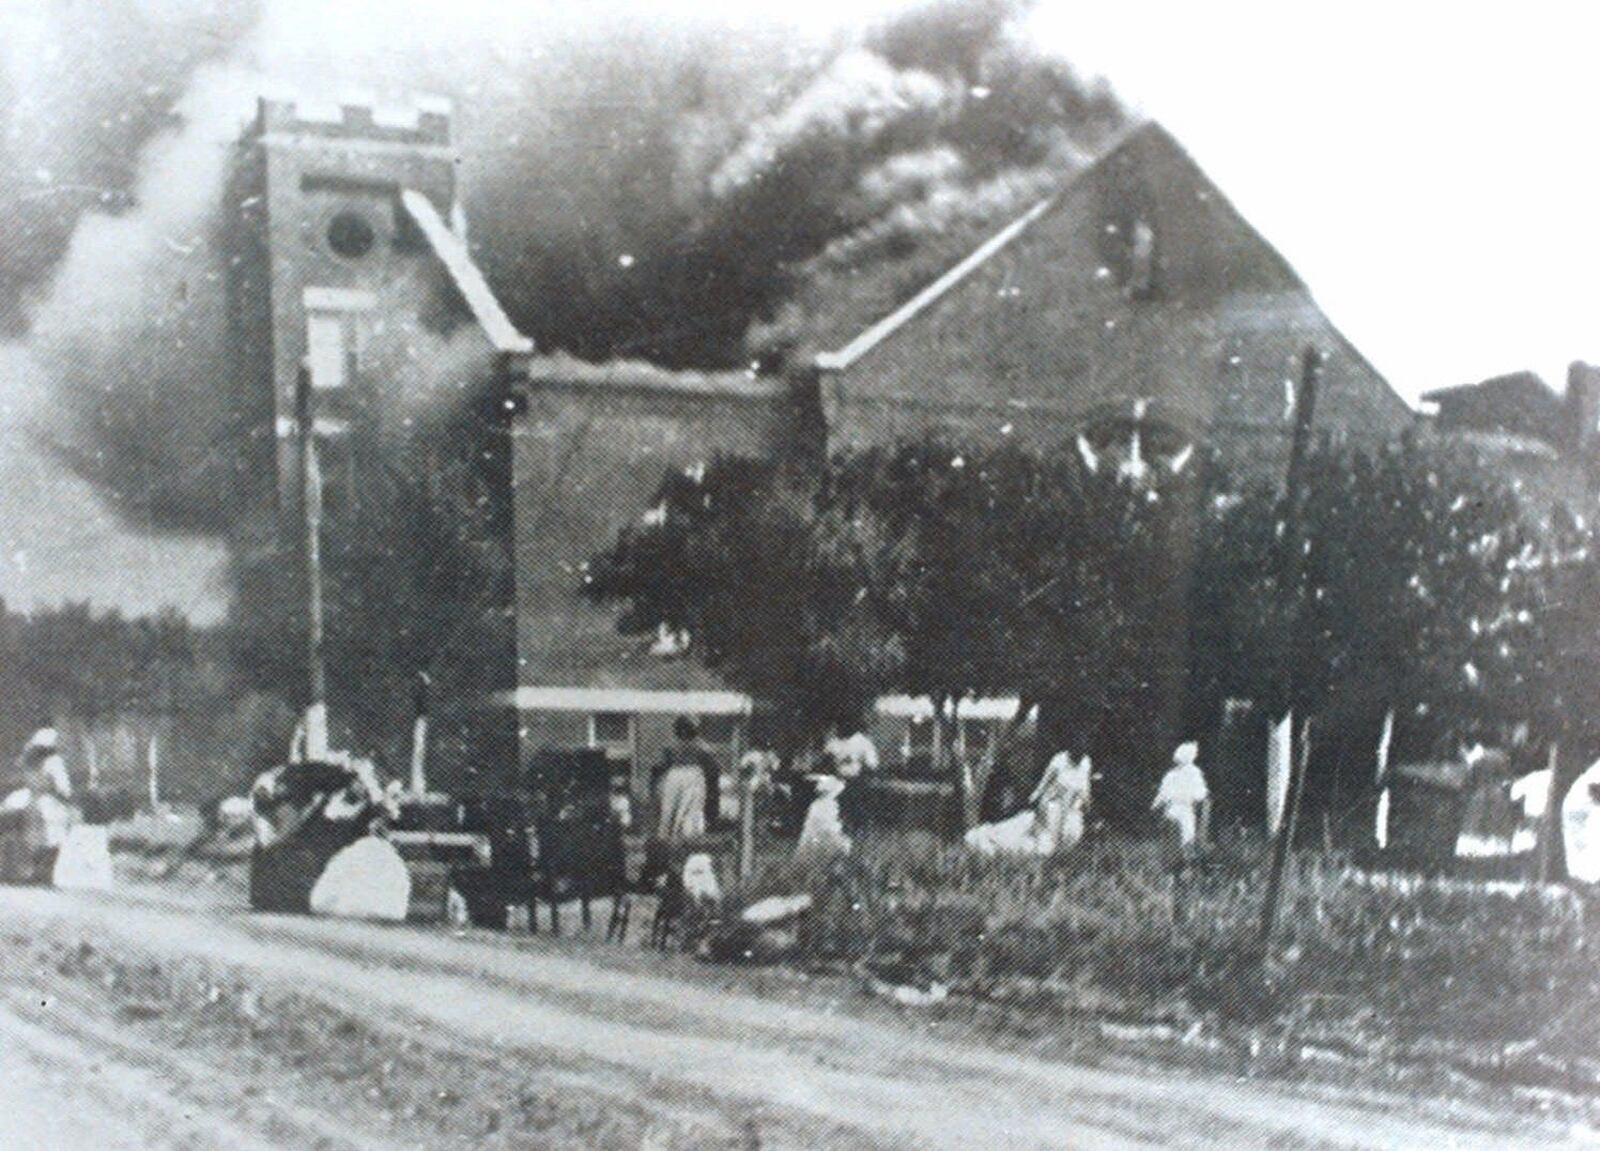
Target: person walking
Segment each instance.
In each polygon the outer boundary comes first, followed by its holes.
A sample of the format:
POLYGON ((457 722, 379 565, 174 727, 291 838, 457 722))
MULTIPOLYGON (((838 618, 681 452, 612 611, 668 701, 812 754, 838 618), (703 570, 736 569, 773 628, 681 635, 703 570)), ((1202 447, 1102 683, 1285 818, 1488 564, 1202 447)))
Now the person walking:
POLYGON ((1208 785, 1198 763, 1198 743, 1186 742, 1175 749, 1172 766, 1164 776, 1152 803, 1152 810, 1158 811, 1171 826, 1181 850, 1186 853, 1205 840, 1209 831, 1210 797, 1208 785))

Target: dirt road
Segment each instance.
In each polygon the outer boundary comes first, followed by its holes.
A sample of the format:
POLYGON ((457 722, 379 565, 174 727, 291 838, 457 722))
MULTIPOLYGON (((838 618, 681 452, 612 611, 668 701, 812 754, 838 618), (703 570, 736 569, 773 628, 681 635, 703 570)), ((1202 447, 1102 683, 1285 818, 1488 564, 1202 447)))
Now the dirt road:
POLYGON ((0 1147, 399 1147, 404 1146, 1093 1148, 1178 1147, 1498 1148, 1584 1142, 1584 1132, 1465 1109, 1429 1109, 1399 1098, 1281 1087, 1173 1072, 1109 1070, 1060 1064, 938 1038, 913 1024, 802 1008, 707 983, 594 961, 581 946, 522 946, 504 939, 454 938, 449 933, 181 907, 129 894, 114 899, 0 888, 0 1126, 0 1147))

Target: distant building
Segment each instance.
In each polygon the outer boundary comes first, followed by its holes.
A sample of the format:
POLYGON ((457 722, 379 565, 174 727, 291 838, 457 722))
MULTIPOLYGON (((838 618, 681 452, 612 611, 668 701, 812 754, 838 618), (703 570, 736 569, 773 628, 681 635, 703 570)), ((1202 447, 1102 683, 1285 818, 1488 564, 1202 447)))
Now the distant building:
MULTIPOLYGON (((1169 135, 1154 123, 1136 129, 1052 194, 952 259, 945 273, 905 290, 872 282, 869 267, 849 300, 821 310, 780 371, 684 373, 631 362, 598 366, 536 353, 506 318, 469 256, 460 219, 448 114, 436 107, 395 122, 351 106, 321 118, 293 105, 265 101, 243 144, 227 206, 238 238, 229 301, 241 366, 273 400, 279 437, 280 505, 294 504, 294 380, 309 365, 320 421, 391 420, 402 410, 399 390, 431 372, 439 389, 465 377, 502 383, 509 399, 509 488, 516 576, 514 648, 483 655, 504 666, 503 715, 516 717, 524 761, 543 746, 606 748, 642 783, 677 714, 694 714, 731 763, 746 738, 754 705, 695 661, 691 637, 620 635, 616 612, 581 597, 584 564, 644 513, 668 468, 696 469, 721 452, 788 458, 802 466, 822 451, 940 430, 993 442, 1011 436, 1038 443, 1087 435, 1105 450, 1142 427, 1149 442, 1207 442, 1235 462, 1276 469, 1286 454, 1299 355, 1310 344, 1326 354, 1316 425, 1331 435, 1383 441, 1411 424, 1412 411, 1323 315, 1290 267, 1236 212, 1169 135), (438 351, 428 315, 441 292, 472 317, 475 336, 441 362, 416 364, 415 347, 438 351)), ((939 734, 923 701, 887 699, 880 708, 879 742, 888 764, 924 762, 939 734)), ((964 751, 981 756, 1010 712, 1005 701, 970 702, 953 728, 964 751)))
POLYGON ((1557 393, 1533 372, 1520 372, 1428 392, 1421 398, 1431 410, 1428 422, 1435 435, 1471 448, 1510 482, 1537 516, 1546 516, 1558 505, 1580 515, 1592 502, 1600 461, 1600 368, 1576 361, 1569 366, 1566 394, 1557 393))

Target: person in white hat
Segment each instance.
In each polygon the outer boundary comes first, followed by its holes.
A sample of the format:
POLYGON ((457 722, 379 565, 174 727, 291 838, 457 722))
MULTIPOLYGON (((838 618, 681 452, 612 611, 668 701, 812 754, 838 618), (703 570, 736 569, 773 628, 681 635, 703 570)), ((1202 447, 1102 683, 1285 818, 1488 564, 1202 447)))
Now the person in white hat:
POLYGON ((1198 764, 1198 744, 1191 741, 1180 745, 1174 752, 1172 766, 1163 777, 1152 804, 1152 810, 1158 811, 1174 830, 1181 848, 1187 851, 1206 838, 1208 831, 1210 808, 1209 788, 1198 764))
POLYGON ((72 799, 72 784, 60 748, 59 732, 53 727, 44 727, 34 732, 22 752, 22 765, 31 782, 42 791, 64 801, 72 799))

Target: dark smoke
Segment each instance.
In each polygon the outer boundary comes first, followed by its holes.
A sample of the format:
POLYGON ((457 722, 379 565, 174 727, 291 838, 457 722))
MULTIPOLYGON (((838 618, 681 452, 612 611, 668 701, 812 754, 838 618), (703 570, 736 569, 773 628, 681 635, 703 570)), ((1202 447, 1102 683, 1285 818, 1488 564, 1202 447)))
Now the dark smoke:
MULTIPOLYGON (((185 0, 159 34, 138 4, 91 38, 161 48, 104 53, 95 82, 53 114, 66 127, 130 118, 63 172, 119 189, 115 200, 82 206, 65 256, 59 234, 0 249, 0 301, 33 292, 31 349, 70 417, 63 450, 137 522, 211 532, 233 522, 248 487, 249 446, 267 433, 263 397, 234 394, 222 326, 222 187, 228 150, 268 78, 329 95, 330 84, 354 82, 383 94, 435 91, 456 101, 474 248, 516 322, 542 347, 590 358, 645 357, 670 365, 731 366, 799 338, 810 301, 845 265, 904 260, 954 229, 1001 216, 1078 164, 1125 115, 1106 90, 1082 83, 1062 61, 1041 56, 1014 34, 1019 5, 998 0, 927 4, 866 31, 805 40, 782 28, 740 34, 679 19, 525 18, 491 34, 463 16, 463 26, 437 25, 436 6, 352 3, 323 9, 294 0, 217 4, 185 0)), ((17 158, 9 153, 0 180, 19 181, 17 158)))

